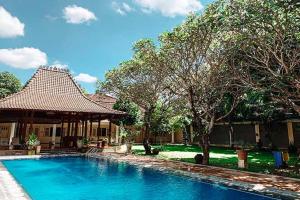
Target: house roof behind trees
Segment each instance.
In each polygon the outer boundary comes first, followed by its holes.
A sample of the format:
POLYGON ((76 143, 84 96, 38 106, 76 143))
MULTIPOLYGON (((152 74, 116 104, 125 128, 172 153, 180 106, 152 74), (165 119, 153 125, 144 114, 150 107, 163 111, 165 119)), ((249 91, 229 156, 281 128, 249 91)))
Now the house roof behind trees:
POLYGON ((101 105, 103 105, 108 108, 111 108, 112 109, 114 104, 116 103, 117 99, 108 95, 101 93, 98 93, 94 94, 88 94, 87 96, 94 101, 101 105))

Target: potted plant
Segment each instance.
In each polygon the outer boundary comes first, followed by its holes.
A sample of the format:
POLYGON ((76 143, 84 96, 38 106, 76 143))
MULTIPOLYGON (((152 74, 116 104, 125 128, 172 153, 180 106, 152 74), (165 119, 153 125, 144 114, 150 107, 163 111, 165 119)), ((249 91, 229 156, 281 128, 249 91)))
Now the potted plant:
POLYGON ((152 155, 158 155, 160 151, 160 149, 158 148, 154 148, 152 151, 152 155))
POLYGON ((236 150, 238 157, 238 167, 241 168, 247 168, 248 164, 247 162, 248 154, 249 149, 250 151, 250 146, 245 143, 246 142, 241 142, 239 146, 238 144, 238 149, 236 150))
POLYGON ((40 145, 40 142, 37 137, 33 132, 32 134, 30 134, 28 139, 26 143, 28 147, 28 155, 34 155, 36 151, 35 150, 36 147, 40 145))
POLYGON ((78 149, 82 149, 83 145, 83 140, 82 139, 78 139, 77 142, 77 147, 78 149))
POLYGON ((89 140, 87 138, 83 138, 82 142, 83 148, 87 148, 89 143, 89 140))
POLYGON ((236 151, 238 156, 238 159, 241 160, 247 160, 248 152, 250 148, 251 147, 244 142, 242 142, 242 144, 241 142, 239 146, 238 144, 238 147, 236 151))

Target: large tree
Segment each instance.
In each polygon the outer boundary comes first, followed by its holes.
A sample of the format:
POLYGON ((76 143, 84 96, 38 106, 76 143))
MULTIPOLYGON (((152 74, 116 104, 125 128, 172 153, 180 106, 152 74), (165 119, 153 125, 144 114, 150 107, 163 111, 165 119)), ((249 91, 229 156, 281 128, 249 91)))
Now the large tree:
POLYGON ((300 8, 299 1, 295 0, 232 0, 230 1, 223 1, 219 6, 219 14, 223 19, 224 27, 227 27, 226 32, 230 32, 230 36, 232 39, 232 66, 238 73, 240 79, 243 83, 243 87, 254 88, 263 92, 276 103, 280 103, 292 108, 300 114, 300 16, 300 8))
POLYGON ((116 68, 106 73, 106 80, 100 84, 100 90, 113 94, 120 99, 129 100, 141 107, 144 111, 144 123, 146 128, 145 133, 145 138, 148 139, 151 126, 151 118, 156 108, 158 102, 162 103, 163 106, 169 106, 167 98, 164 94, 165 90, 164 86, 165 76, 164 69, 162 60, 159 52, 151 40, 140 40, 133 46, 134 54, 131 60, 123 62, 116 68))
POLYGON ((169 71, 167 84, 170 91, 178 97, 185 99, 189 106, 190 112, 193 117, 193 126, 194 130, 201 138, 200 144, 202 148, 204 156, 203 160, 203 164, 209 164, 209 137, 214 127, 215 122, 222 120, 232 111, 237 104, 240 96, 239 90, 236 86, 235 76, 227 66, 228 59, 227 50, 229 42, 221 35, 219 18, 215 16, 215 5, 212 5, 202 16, 194 15, 188 18, 184 24, 176 28, 171 32, 163 34, 161 38, 163 55, 166 60, 168 71, 169 71), (230 106, 227 112, 222 112, 223 101, 228 97, 226 96, 230 96, 232 100, 230 106))
POLYGON ((21 88, 21 83, 19 79, 13 74, 8 72, 0 72, 0 98, 2 98, 13 93, 14 93, 18 92, 21 88))

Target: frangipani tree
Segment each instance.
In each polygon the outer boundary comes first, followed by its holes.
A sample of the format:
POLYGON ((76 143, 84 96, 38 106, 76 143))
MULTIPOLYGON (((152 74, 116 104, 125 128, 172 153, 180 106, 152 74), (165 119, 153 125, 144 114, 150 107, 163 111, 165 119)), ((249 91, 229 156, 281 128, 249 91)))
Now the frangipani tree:
POLYGON ((193 127, 195 132, 202 137, 200 143, 204 153, 203 164, 209 164, 209 136, 213 129, 215 122, 219 121, 226 117, 236 106, 240 96, 240 89, 234 84, 237 84, 233 72, 227 65, 228 61, 227 49, 229 43, 224 35, 220 35, 221 29, 219 19, 216 15, 213 4, 204 14, 200 16, 196 15, 190 16, 183 25, 176 28, 171 32, 161 35, 161 41, 162 45, 161 50, 166 62, 166 66, 169 72, 166 82, 169 90, 179 98, 185 99, 193 119, 193 127), (228 112, 223 113, 221 107, 226 96, 232 96, 232 103, 228 112))
POLYGON ((165 71, 164 63, 159 52, 151 40, 141 40, 136 43, 133 48, 134 52, 132 59, 121 63, 118 67, 110 71, 106 75, 106 80, 100 84, 100 90, 110 93, 116 96, 120 99, 129 100, 133 102, 142 108, 144 112, 144 122, 146 130, 145 131, 145 138, 148 139, 151 126, 152 117, 155 111, 158 102, 160 102, 162 110, 166 110, 169 105, 169 95, 165 95, 166 92, 164 83, 166 75, 165 71))
POLYGON ((223 1, 219 5, 218 9, 223 19, 224 28, 227 27, 226 32, 231 32, 230 36, 232 39, 232 66, 236 71, 244 87, 254 88, 263 92, 276 103, 280 103, 292 108, 300 114, 300 16, 300 3, 296 0, 270 0, 266 1, 260 0, 233 0, 229 1, 223 1))

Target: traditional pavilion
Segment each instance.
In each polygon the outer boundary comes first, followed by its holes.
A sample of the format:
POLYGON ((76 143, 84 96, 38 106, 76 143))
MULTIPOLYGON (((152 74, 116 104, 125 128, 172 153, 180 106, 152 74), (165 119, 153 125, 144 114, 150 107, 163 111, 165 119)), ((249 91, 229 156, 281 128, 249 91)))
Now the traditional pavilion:
POLYGON ((34 133, 38 135, 42 143, 47 144, 47 142, 56 143, 56 146, 67 147, 76 146, 76 141, 81 137, 102 137, 104 132, 100 127, 101 120, 109 120, 109 126, 104 130, 110 144, 111 140, 111 133, 112 129, 111 121, 119 118, 126 114, 120 111, 114 110, 109 106, 94 101, 90 98, 85 96, 68 71, 63 69, 44 67, 40 67, 26 84, 23 89, 19 92, 6 97, 0 100, 0 129, 0 145, 6 144, 11 146, 15 143, 24 143, 30 133, 34 133))

